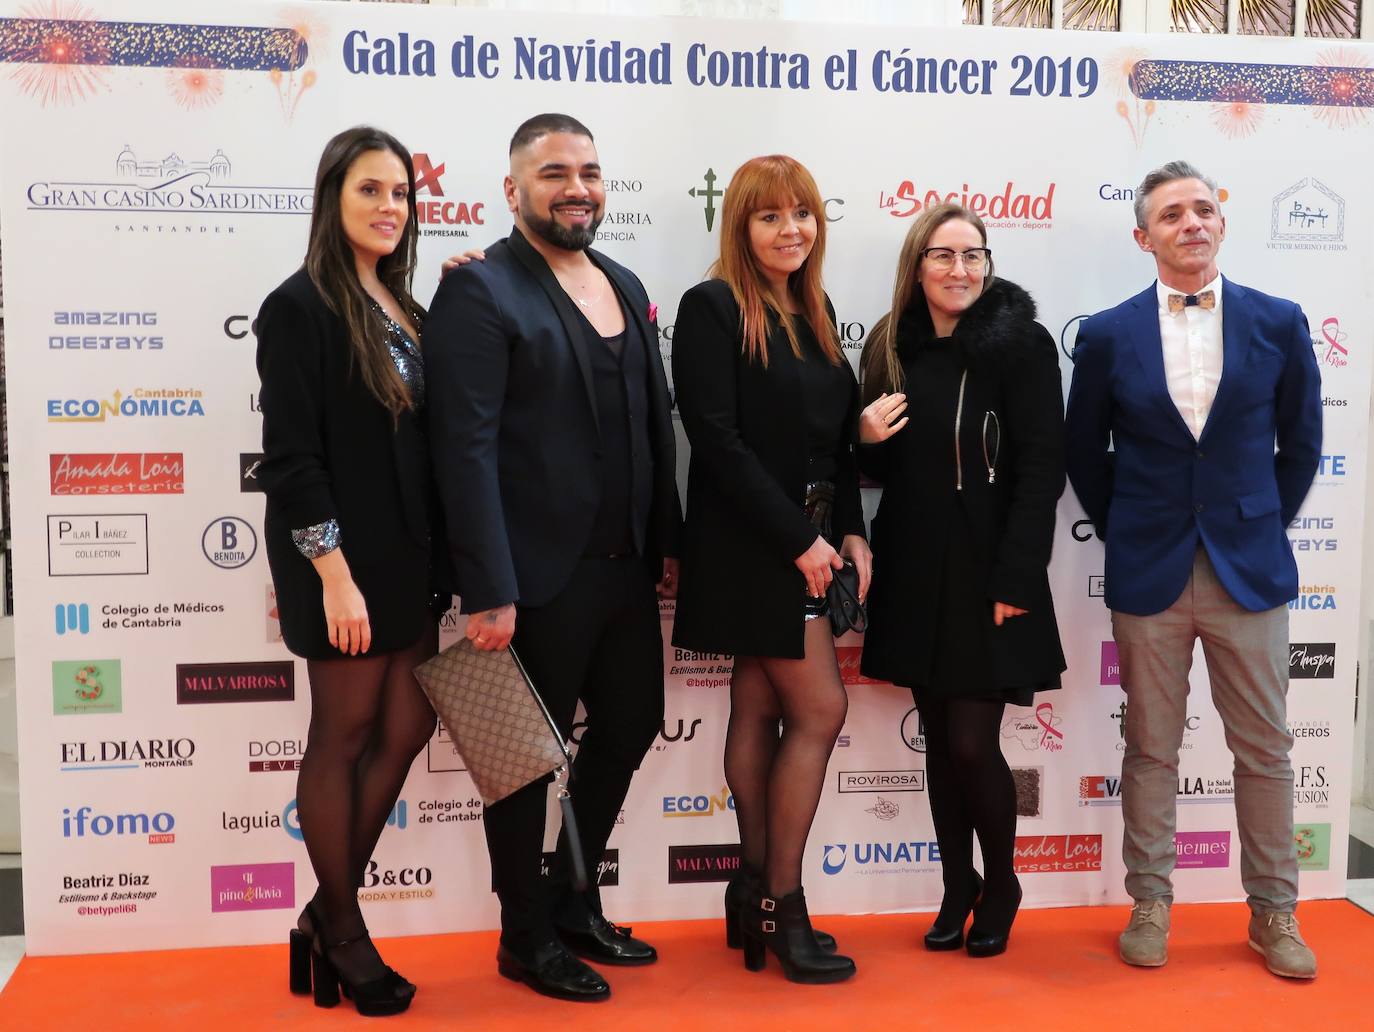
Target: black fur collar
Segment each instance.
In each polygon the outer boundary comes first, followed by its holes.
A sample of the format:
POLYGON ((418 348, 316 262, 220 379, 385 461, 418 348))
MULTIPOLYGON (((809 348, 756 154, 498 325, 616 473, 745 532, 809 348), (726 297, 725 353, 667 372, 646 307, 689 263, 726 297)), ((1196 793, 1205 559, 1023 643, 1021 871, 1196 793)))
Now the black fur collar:
MULTIPOLYGON (((959 320, 952 337, 970 365, 992 364, 1003 365, 1026 354, 1033 339, 1030 333, 1037 314, 1036 304, 1028 292, 1008 279, 996 278, 959 320)), ((898 331, 898 352, 902 353, 933 338, 934 329, 924 295, 918 291, 902 316, 898 331)))

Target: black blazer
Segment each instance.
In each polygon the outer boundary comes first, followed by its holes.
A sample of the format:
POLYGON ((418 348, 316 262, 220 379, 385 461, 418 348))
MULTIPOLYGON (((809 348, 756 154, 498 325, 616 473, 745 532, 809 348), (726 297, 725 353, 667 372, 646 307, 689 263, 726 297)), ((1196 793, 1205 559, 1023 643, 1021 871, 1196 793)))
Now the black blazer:
MULTIPOLYGON (((798 361, 781 326, 773 319, 767 343, 769 366, 748 360, 743 352, 739 308, 726 282, 710 279, 691 288, 681 300, 674 328, 673 369, 677 404, 691 447, 681 575, 673 640, 680 647, 709 652, 798 658, 803 657, 805 580, 793 561, 812 545, 818 533, 803 513, 809 447, 798 361)), ((854 450, 859 409, 858 385, 847 362, 852 399, 835 449, 841 460, 831 526, 836 543, 844 536, 865 534, 854 450)))
POLYGON ((265 544, 275 587, 283 637, 290 651, 310 659, 340 656, 328 643, 319 575, 292 542, 291 531, 335 519, 340 525, 343 554, 367 605, 374 653, 413 645, 433 619, 430 567, 430 484, 428 451, 419 416, 404 412, 397 422, 352 369, 350 344, 342 321, 330 311, 304 268, 287 279, 264 300, 257 318, 257 366, 260 377, 264 460, 257 474, 266 491, 265 544))
MULTIPOLYGON (((1065 486, 1063 400, 1057 348, 1050 334, 1035 321, 1036 305, 1024 289, 998 278, 960 319, 952 337, 966 368, 957 450, 962 487, 936 480, 954 446, 953 419, 946 437, 922 438, 909 426, 880 444, 859 446, 859 462, 865 473, 885 486, 872 527, 874 574, 868 601, 869 619, 861 665, 866 676, 910 686, 927 684, 935 642, 927 629, 938 626, 942 573, 959 577, 963 587, 987 601, 977 626, 944 626, 947 647, 969 656, 967 684, 938 687, 957 695, 1024 687, 1051 687, 1065 666, 1047 571, 1054 534, 1057 501, 1065 486), (952 571, 944 558, 954 520, 974 547, 960 551, 967 565, 952 571), (998 601, 1028 610, 997 628, 992 621, 992 603, 998 601)), ((933 333, 928 307, 919 293, 898 324, 898 353, 905 367, 933 333)), ((956 411, 959 384, 956 378, 947 384, 950 412, 956 411)))
MULTIPOLYGON (((565 587, 590 537, 599 502, 600 480, 592 474, 602 445, 589 362, 576 310, 542 257, 515 229, 510 236, 486 249, 486 259, 451 271, 439 285, 426 325, 426 363, 434 470, 446 519, 453 577, 440 585, 461 595, 462 612, 473 613, 513 602, 526 606, 545 605, 565 587)), ((588 256, 608 277, 648 351, 648 400, 652 498, 643 553, 657 581, 664 556, 676 556, 681 514, 675 479, 675 447, 666 377, 656 350, 658 334, 646 291, 633 273, 600 253, 588 249, 588 256)))

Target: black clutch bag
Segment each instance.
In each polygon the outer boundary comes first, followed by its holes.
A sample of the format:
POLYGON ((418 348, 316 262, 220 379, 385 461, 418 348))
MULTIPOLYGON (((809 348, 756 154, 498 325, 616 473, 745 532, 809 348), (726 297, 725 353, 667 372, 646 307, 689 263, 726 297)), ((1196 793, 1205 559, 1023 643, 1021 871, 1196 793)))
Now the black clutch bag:
POLYGON ((833 635, 838 637, 849 631, 864 632, 867 624, 866 608, 859 598, 859 574, 856 566, 850 559, 844 559, 842 568, 835 570, 827 590, 829 614, 833 635))

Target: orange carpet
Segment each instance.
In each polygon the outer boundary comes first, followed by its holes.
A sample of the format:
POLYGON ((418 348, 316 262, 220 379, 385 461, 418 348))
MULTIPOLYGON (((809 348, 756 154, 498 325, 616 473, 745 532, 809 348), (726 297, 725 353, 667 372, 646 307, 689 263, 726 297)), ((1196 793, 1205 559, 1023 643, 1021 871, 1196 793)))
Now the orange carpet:
MULTIPOLYGON (((822 923, 858 961, 859 975, 841 986, 800 987, 786 982, 772 957, 764 974, 745 972, 739 954, 723 947, 720 921, 641 924, 636 930, 659 947, 662 960, 647 969, 607 969, 614 995, 607 1003, 577 1005, 548 1000, 495 974, 495 932, 383 940, 384 957, 421 987, 411 1011, 389 1023, 397 1028, 466 1030, 607 1029, 629 1032, 693 1029, 731 1030, 952 1028, 970 1030, 1182 1029, 1191 1032, 1274 1029, 1356 1030, 1374 1028, 1374 917, 1343 900, 1302 904, 1302 932, 1318 954, 1320 976, 1309 984, 1272 977, 1245 942, 1246 912, 1242 904, 1176 906, 1169 965, 1155 970, 1128 969, 1115 956, 1115 939, 1128 913, 1120 907, 1023 911, 1006 956, 985 960, 925 952, 918 941, 931 916, 829 917, 822 923)), ((275 946, 24 959, 0 997, 0 1030, 78 1029, 205 1032, 221 1029, 344 1029, 362 1021, 347 1003, 323 1011, 286 990, 286 948, 275 946)))

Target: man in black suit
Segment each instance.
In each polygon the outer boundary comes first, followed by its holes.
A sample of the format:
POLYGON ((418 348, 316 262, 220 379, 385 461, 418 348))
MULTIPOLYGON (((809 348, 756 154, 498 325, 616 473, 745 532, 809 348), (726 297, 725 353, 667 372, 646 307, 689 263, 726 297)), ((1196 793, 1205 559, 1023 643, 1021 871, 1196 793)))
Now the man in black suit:
MULTIPOLYGON (((659 732, 663 710, 662 644, 655 587, 668 598, 677 590, 676 544, 682 516, 676 486, 671 404, 658 351, 654 308, 636 275, 590 248, 605 205, 601 171, 591 132, 570 116, 545 113, 523 123, 512 139, 504 192, 516 225, 508 238, 442 280, 426 323, 424 339, 433 455, 456 581, 445 586, 460 595, 469 637, 479 649, 498 650, 513 645, 566 736, 580 698, 587 720, 572 773, 574 807, 589 872, 596 871, 635 769, 659 732)), ((609 964, 650 964, 657 952, 604 918, 595 887, 582 894, 571 891, 564 833, 547 881, 540 876, 547 785, 539 781, 485 810, 484 821, 502 923, 498 970, 548 995, 575 1000, 605 999, 608 983, 572 952, 609 964)))

